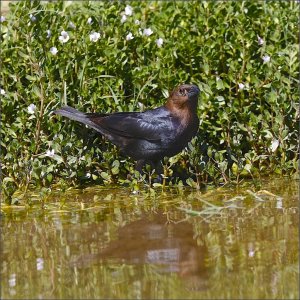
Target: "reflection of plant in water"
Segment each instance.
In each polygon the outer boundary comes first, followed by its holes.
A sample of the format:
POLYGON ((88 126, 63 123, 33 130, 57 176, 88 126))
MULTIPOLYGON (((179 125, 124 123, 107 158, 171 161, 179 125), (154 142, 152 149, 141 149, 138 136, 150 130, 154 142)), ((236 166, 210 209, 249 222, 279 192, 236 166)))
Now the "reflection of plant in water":
POLYGON ((2 229, 3 245, 1 276, 3 280, 2 293, 3 297, 15 293, 29 299, 37 298, 38 294, 46 298, 76 298, 80 295, 92 298, 114 298, 188 299, 243 298, 260 299, 265 298, 298 299, 298 183, 290 180, 275 181, 268 184, 262 183, 258 189, 252 183, 241 186, 237 189, 229 186, 200 193, 185 189, 172 189, 152 195, 148 193, 131 194, 127 189, 111 189, 100 186, 84 189, 59 191, 44 194, 43 209, 41 209, 40 194, 28 193, 32 206, 1 206, 1 212, 4 216, 2 229), (109 259, 105 262, 101 261, 104 249, 109 249, 108 254, 117 253, 124 260, 109 259), (153 263, 137 264, 136 259, 142 260, 146 257, 151 258, 153 263), (156 218, 159 213, 169 214, 161 221, 157 227, 156 218), (181 260, 174 249, 185 248, 184 254, 181 260), (133 254, 138 248, 147 250, 137 255, 133 254), (156 247, 158 238, 162 238, 162 242, 156 247), (164 266, 154 262, 164 262, 164 266), (178 206, 186 210, 177 210, 178 206))
MULTIPOLYGON (((296 263, 293 254, 296 249, 294 244, 290 238, 296 235, 295 228, 288 229, 291 222, 295 224, 296 220, 288 209, 283 209, 284 196, 279 196, 274 193, 264 189, 255 192, 248 189, 242 193, 233 197, 222 192, 218 195, 201 195, 195 196, 204 206, 199 210, 194 209, 186 203, 182 204, 179 209, 184 211, 188 215, 189 222, 193 224, 194 230, 194 237, 198 242, 207 246, 208 250, 208 254, 206 258, 206 262, 212 273, 215 282, 223 282, 223 288, 226 289, 226 284, 221 277, 223 268, 228 271, 239 272, 239 276, 246 275, 245 269, 250 265, 255 276, 262 276, 262 270, 261 265, 269 266, 270 270, 270 276, 275 279, 271 283, 274 294, 278 293, 278 287, 276 286, 279 282, 276 274, 279 274, 278 266, 285 265, 285 269, 284 276, 290 276, 294 277, 296 274, 295 269, 296 263), (223 202, 219 203, 220 196, 223 197, 223 202)), ((221 286, 215 287, 220 290, 221 286)))

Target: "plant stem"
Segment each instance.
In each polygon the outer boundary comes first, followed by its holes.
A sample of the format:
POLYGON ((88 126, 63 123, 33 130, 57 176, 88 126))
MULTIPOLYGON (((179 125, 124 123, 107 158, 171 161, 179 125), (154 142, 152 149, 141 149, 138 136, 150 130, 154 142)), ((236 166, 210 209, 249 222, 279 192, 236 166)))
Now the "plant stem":
POLYGON ((37 120, 36 135, 36 147, 34 152, 35 156, 38 152, 40 144, 40 139, 41 125, 43 117, 44 109, 44 92, 42 83, 40 83, 40 90, 41 94, 40 101, 41 99, 40 105, 40 109, 39 116, 37 120))

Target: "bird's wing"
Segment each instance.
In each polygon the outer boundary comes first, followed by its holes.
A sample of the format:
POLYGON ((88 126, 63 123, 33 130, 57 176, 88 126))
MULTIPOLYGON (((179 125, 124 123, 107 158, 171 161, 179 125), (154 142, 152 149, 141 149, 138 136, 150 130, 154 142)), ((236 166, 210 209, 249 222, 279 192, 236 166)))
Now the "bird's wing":
POLYGON ((126 138, 141 139, 151 141, 157 141, 161 140, 162 134, 168 134, 169 127, 166 118, 157 117, 154 119, 142 113, 127 113, 116 113, 107 115, 87 114, 89 119, 94 123, 111 134, 126 138))

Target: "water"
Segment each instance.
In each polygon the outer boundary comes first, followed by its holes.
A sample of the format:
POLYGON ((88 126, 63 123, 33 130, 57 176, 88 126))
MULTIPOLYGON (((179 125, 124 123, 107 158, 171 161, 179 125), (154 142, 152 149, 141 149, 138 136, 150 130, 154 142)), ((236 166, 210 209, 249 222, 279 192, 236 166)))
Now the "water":
POLYGON ((249 183, 242 187, 226 187, 200 192, 189 189, 157 191, 155 195, 133 195, 126 189, 91 188, 84 191, 54 192, 42 201, 38 195, 31 195, 31 207, 2 207, 1 299, 177 299, 299 299, 299 227, 299 181, 287 179, 264 180, 258 184, 249 183))

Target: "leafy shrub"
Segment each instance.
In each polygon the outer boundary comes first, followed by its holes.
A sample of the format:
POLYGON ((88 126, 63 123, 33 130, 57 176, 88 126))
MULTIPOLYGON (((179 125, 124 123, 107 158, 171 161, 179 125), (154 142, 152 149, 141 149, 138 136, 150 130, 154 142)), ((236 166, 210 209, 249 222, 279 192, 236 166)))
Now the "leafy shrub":
POLYGON ((181 83, 196 83, 202 91, 199 109, 201 122, 198 135, 189 146, 189 152, 184 151, 175 157, 165 161, 166 176, 181 175, 189 185, 199 187, 201 183, 212 181, 216 183, 233 180, 246 175, 256 176, 270 173, 291 174, 297 170, 298 121, 299 50, 297 38, 299 2, 279 1, 264 2, 258 1, 207 2, 185 1, 128 2, 132 9, 132 16, 126 3, 115 1, 51 2, 22 1, 10 4, 10 12, 1 23, 1 82, 2 120, 1 133, 2 173, 4 192, 8 197, 18 188, 32 186, 47 186, 59 181, 69 184, 76 184, 93 180, 108 183, 127 183, 126 174, 131 174, 134 186, 138 184, 133 162, 129 159, 120 157, 117 149, 94 132, 77 123, 54 117, 52 111, 65 103, 87 112, 99 112, 130 111, 153 108, 163 104, 169 91, 181 83))

